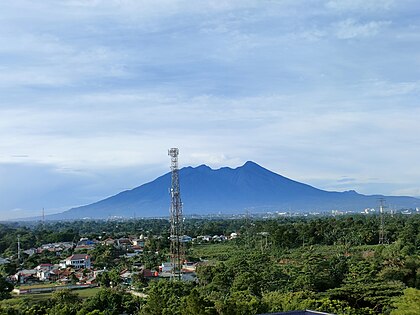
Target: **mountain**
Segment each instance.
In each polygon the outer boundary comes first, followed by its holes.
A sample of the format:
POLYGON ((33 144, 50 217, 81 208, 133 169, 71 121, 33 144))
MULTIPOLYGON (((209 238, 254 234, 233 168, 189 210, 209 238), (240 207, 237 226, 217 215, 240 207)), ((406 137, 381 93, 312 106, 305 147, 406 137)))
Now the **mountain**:
MULTIPOLYGON (((287 178, 270 171, 253 162, 247 162, 242 166, 234 169, 225 167, 216 170, 204 165, 196 167, 186 167, 179 170, 181 192, 184 214, 209 214, 224 213, 228 214, 243 213, 248 210, 252 212, 281 211, 292 211, 296 212, 305 211, 353 210, 357 211, 378 206, 378 199, 382 197, 386 198, 387 202, 400 208, 412 208, 420 206, 420 200, 412 197, 387 197, 379 195, 362 195, 354 191, 336 192, 325 191, 287 178)), ((171 173, 167 173, 153 181, 92 204, 71 209, 62 213, 48 216, 47 219, 108 218, 112 216, 133 217, 134 213, 138 217, 149 217, 168 216, 170 203, 169 190, 171 183, 171 173)))

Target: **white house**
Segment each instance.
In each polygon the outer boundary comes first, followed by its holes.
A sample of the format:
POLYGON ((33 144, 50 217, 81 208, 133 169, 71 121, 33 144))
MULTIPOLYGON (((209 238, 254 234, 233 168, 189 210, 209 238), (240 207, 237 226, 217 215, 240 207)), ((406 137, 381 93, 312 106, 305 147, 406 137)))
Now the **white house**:
POLYGON ((44 263, 39 265, 34 269, 37 270, 37 276, 40 281, 49 280, 50 276, 50 272, 53 268, 54 270, 54 265, 48 263, 44 263))
POLYGON ((235 232, 234 232, 230 234, 230 239, 234 239, 238 237, 238 234, 235 232))
POLYGON ((90 256, 86 254, 75 254, 65 259, 65 267, 72 266, 77 269, 81 268, 90 269, 91 267, 91 263, 90 256))

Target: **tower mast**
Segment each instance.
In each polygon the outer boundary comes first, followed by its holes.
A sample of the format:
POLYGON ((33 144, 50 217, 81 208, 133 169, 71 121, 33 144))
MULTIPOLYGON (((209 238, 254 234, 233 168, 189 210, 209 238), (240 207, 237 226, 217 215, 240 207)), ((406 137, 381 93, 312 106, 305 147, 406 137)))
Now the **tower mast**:
POLYGON ((18 234, 17 237, 17 251, 18 261, 18 265, 21 266, 21 256, 20 251, 21 253, 20 238, 20 234, 18 234))
POLYGON ((385 220, 384 216, 385 208, 384 201, 386 201, 382 198, 378 201, 380 201, 380 206, 379 210, 380 214, 380 218, 379 237, 379 244, 384 244, 385 242, 385 220))
POLYGON ((170 194, 171 198, 170 215, 170 237, 171 245, 170 249, 171 257, 171 262, 173 273, 173 277, 176 278, 181 279, 181 271, 184 258, 184 250, 182 241, 183 231, 183 223, 182 204, 180 194, 179 173, 178 162, 179 148, 172 148, 168 150, 168 154, 171 158, 171 185, 170 194))

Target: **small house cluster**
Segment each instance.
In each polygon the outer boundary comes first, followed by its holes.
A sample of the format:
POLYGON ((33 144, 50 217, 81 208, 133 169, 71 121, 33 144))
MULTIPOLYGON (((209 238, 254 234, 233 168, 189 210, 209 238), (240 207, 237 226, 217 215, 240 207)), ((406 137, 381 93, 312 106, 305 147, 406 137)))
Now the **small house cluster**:
MULTIPOLYGON (((143 252, 145 242, 147 238, 142 235, 139 237, 107 238, 103 240, 91 240, 87 238, 81 238, 77 243, 69 242, 61 242, 44 244, 37 248, 31 248, 22 252, 30 256, 43 253, 44 251, 53 252, 58 256, 65 254, 65 250, 73 254, 60 261, 58 264, 43 263, 32 269, 26 269, 20 270, 15 274, 10 276, 10 279, 20 284, 42 282, 80 283, 89 284, 95 281, 96 275, 104 270, 93 270, 93 264, 91 260, 91 256, 85 253, 99 245, 112 246, 123 250, 132 255, 137 255, 143 252)), ((4 263, 9 263, 8 259, 0 259, 0 264, 4 263)), ((127 272, 122 277, 124 280, 129 275, 127 272)), ((149 275, 146 270, 145 274, 149 275)))
POLYGON ((200 243, 203 242, 221 242, 234 239, 238 237, 238 234, 234 232, 228 236, 222 235, 224 234, 218 235, 212 235, 214 236, 208 235, 200 235, 198 236, 194 239, 193 240, 200 243))
POLYGON ((145 245, 145 241, 148 239, 142 235, 141 234, 139 238, 135 237, 119 238, 116 239, 110 238, 100 241, 102 245, 112 246, 129 251, 131 251, 135 253, 142 253, 145 245))
MULTIPOLYGON (((109 237, 97 240, 95 239, 81 238, 77 243, 69 242, 61 242, 44 244, 37 248, 33 248, 23 251, 29 256, 37 254, 41 254, 45 252, 54 253, 60 257, 67 257, 56 264, 46 263, 41 263, 33 269, 23 269, 10 276, 9 279, 20 284, 27 284, 43 282, 55 282, 62 285, 95 285, 97 276, 102 273, 109 271, 105 269, 95 270, 89 252, 99 246, 111 246, 118 249, 123 253, 120 257, 128 258, 143 254, 147 237, 141 235, 138 237, 130 236, 126 237, 114 238, 109 237)), ((167 278, 173 276, 173 268, 170 262, 163 263, 155 269, 147 269, 139 262, 133 262, 132 268, 120 272, 121 283, 128 285, 132 285, 133 279, 136 278, 147 280, 162 278, 167 278)), ((234 239, 238 237, 238 233, 232 233, 228 236, 222 235, 200 235, 194 238, 187 235, 182 236, 182 243, 197 242, 222 242, 234 239)), ((182 279, 193 281, 196 279, 196 266, 202 262, 190 262, 184 261, 181 269, 182 279)), ((10 262, 6 259, 0 259, 0 264, 6 264, 10 262)), ((157 236, 158 239, 163 236, 157 236)))
POLYGON ((40 254, 44 252, 44 251, 53 252, 58 256, 60 256, 64 251, 73 249, 75 245, 73 242, 58 242, 56 243, 50 243, 44 244, 37 248, 31 248, 23 251, 23 253, 27 254, 27 255, 31 256, 35 254, 40 254))
POLYGON ((65 283, 68 282, 86 282, 88 279, 93 277, 91 270, 91 257, 86 254, 74 254, 57 264, 42 263, 33 269, 24 269, 19 271, 10 278, 20 284, 42 281, 57 281, 65 283))

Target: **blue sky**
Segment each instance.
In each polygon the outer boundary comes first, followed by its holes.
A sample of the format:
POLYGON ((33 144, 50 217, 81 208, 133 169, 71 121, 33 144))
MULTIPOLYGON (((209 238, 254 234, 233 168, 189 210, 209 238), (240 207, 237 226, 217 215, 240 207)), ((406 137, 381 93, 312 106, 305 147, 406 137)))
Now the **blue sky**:
POLYGON ((169 170, 168 147, 180 147, 180 166, 207 164, 215 168, 222 166, 237 167, 249 159, 285 176, 328 190, 356 190, 364 194, 420 195, 420 142, 419 131, 420 105, 420 22, 418 2, 389 0, 265 1, 90 0, 36 1, 15 0, 0 2, 0 214, 3 219, 39 214, 44 206, 47 214, 92 202, 151 180, 169 170))

